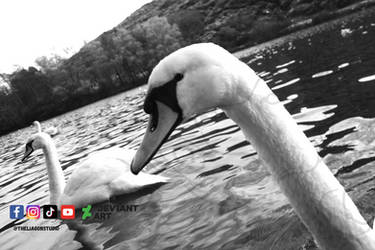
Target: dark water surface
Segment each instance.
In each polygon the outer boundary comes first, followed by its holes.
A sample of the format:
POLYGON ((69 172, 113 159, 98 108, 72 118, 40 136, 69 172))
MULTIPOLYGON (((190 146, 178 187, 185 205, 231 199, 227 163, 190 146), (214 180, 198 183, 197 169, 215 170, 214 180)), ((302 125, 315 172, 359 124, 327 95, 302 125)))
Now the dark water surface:
MULTIPOLYGON (((170 139, 146 169, 171 178, 171 183, 126 196, 114 198, 110 204, 138 205, 137 211, 116 211, 106 220, 90 218, 83 222, 77 218, 75 226, 68 226, 59 220, 9 220, 9 204, 48 204, 48 182, 44 159, 40 151, 26 163, 20 164, 24 144, 35 128, 22 129, 0 138, 0 249, 78 249, 81 245, 76 239, 84 235, 86 246, 110 249, 315 249, 311 236, 297 217, 267 170, 259 162, 252 146, 246 142, 238 127, 218 109, 195 118, 177 128, 170 139), (13 225, 61 225, 59 232, 18 232, 13 230, 13 225)), ((345 187, 367 221, 372 221, 375 214, 375 39, 375 11, 371 10, 301 32, 252 49, 253 56, 246 56, 247 52, 243 52, 244 60, 265 79, 301 126, 327 164, 345 187)), ((147 118, 142 109, 145 87, 137 89, 99 102, 42 123, 43 128, 54 124, 61 131, 55 138, 65 176, 68 178, 74 168, 92 152, 117 145, 123 147, 137 148, 141 141, 147 118)), ((95 212, 101 206, 94 206, 95 212)))

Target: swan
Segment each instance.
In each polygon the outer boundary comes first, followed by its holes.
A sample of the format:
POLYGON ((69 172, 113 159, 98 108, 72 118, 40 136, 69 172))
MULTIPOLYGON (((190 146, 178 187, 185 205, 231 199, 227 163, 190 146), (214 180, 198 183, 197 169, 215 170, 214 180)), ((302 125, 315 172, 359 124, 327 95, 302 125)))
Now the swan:
POLYGON ((341 30, 341 35, 342 37, 346 37, 353 33, 353 32, 354 31, 349 28, 344 28, 342 29, 341 30))
POLYGON ((58 134, 59 133, 59 129, 58 131, 57 127, 53 126, 48 127, 47 130, 46 128, 44 132, 48 134, 53 137, 54 136, 58 134))
POLYGON ((337 250, 348 249, 352 250, 375 249, 375 238, 374 231, 370 228, 345 190, 319 156, 313 146, 305 135, 298 127, 294 120, 265 82, 250 68, 227 51, 219 46, 211 43, 202 43, 188 46, 177 50, 160 61, 153 70, 148 81, 148 89, 144 104, 144 110, 150 117, 143 140, 134 157, 131 164, 131 171, 136 174, 147 164, 172 132, 179 124, 192 116, 217 107, 222 109, 241 129, 247 139, 251 142, 263 164, 267 166, 297 214, 312 234, 322 249, 337 250))
POLYGON ((45 157, 49 183, 50 203, 59 206, 63 204, 75 205, 77 209, 85 206, 109 200, 110 197, 134 192, 150 185, 159 184, 168 182, 168 178, 156 175, 142 173, 138 176, 131 173, 130 168, 130 162, 136 151, 131 150, 117 149, 110 149, 104 150, 90 156, 75 169, 66 184, 62 169, 59 161, 55 144, 49 134, 42 132, 41 127, 39 122, 34 122, 38 129, 37 133, 32 135, 26 144, 25 152, 22 161, 25 161, 36 149, 42 149, 45 157))

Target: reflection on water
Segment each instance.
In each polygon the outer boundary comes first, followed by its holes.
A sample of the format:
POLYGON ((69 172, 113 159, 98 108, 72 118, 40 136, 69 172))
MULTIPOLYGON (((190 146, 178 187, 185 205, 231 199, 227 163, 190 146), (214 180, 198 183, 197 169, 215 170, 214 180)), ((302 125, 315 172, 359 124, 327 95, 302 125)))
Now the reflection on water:
POLYGON ((360 82, 364 82, 375 81, 375 75, 371 75, 371 76, 364 77, 359 79, 358 81, 360 82))
MULTIPOLYGON (((115 212, 106 220, 95 219, 79 220, 66 224, 58 220, 9 220, 9 204, 48 204, 48 182, 42 154, 38 153, 26 163, 20 164, 23 144, 35 128, 26 128, 1 137, 0 180, 0 239, 1 249, 76 249, 83 245, 89 248, 132 249, 153 249, 196 248, 219 249, 316 249, 311 236, 297 217, 266 169, 260 163, 253 148, 244 138, 238 127, 219 110, 214 110, 180 125, 146 170, 171 177, 171 183, 133 194, 112 199, 108 204, 137 204, 139 209, 135 212, 115 212), (60 225, 61 229, 57 232, 13 232, 13 225, 60 225)), ((375 213, 374 191, 375 173, 375 107, 375 67, 375 25, 374 10, 313 28, 253 49, 254 54, 242 59, 263 77, 292 114, 338 179, 346 188, 366 219, 371 221, 375 213)), ((99 102, 42 123, 42 127, 57 126, 60 132, 55 138, 64 172, 67 178, 74 168, 92 152, 115 146, 138 148, 148 118, 142 110, 145 87, 137 89, 99 102)), ((97 211, 101 206, 94 206, 92 211, 97 211)))

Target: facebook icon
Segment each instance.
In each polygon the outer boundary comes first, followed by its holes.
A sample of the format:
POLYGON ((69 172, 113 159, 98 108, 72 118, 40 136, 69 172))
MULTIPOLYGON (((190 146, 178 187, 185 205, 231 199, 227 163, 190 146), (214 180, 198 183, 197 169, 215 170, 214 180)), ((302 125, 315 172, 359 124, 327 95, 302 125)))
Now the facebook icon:
POLYGON ((13 219, 22 219, 24 216, 24 209, 23 205, 10 205, 10 218, 13 219))

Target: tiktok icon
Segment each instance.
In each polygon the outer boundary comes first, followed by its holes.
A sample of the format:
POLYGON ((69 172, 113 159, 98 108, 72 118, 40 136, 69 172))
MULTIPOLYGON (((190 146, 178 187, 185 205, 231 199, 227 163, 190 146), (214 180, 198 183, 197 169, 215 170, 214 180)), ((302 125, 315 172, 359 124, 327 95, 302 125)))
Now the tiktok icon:
POLYGON ((57 219, 57 206, 55 205, 45 205, 43 208, 43 218, 46 219, 57 219))

